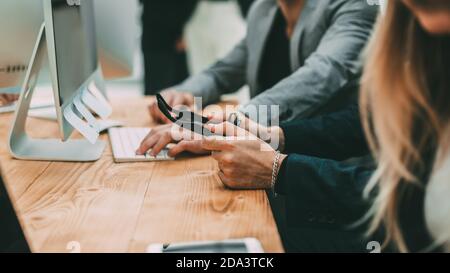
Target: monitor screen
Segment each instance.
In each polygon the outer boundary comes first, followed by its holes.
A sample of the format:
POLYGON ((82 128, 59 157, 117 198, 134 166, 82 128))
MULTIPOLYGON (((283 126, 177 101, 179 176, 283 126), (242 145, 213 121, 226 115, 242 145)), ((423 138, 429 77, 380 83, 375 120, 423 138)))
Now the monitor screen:
POLYGON ((98 63, 93 5, 92 0, 72 1, 74 0, 51 0, 53 19, 53 25, 55 45, 57 73, 60 99, 60 105, 63 106, 67 101, 71 101, 72 97, 97 69, 98 63))
POLYGON ((19 92, 24 80, 25 76, 41 26, 44 20, 43 13, 43 9, 41 1, 31 0, 0 0, 0 32, 1 36, 0 49, 0 93, 19 92))

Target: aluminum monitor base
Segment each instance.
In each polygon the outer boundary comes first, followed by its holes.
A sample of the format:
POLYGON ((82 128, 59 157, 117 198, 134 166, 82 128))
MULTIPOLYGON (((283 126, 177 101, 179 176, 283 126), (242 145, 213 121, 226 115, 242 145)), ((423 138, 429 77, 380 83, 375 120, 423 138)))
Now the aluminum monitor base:
POLYGON ((45 32, 45 24, 43 24, 40 31, 37 41, 21 92, 16 111, 13 125, 8 142, 9 146, 10 152, 14 158, 24 160, 50 161, 85 162, 96 161, 101 157, 106 146, 105 141, 98 141, 94 145, 86 140, 69 140, 65 142, 59 139, 35 139, 28 136, 25 128, 31 101, 44 58, 48 57, 48 50, 45 32))

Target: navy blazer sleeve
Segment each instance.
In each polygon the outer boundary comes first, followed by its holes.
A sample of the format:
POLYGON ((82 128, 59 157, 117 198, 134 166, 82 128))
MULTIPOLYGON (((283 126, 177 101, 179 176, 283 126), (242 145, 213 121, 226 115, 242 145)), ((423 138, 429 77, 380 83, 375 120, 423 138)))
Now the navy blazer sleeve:
POLYGON ((295 153, 323 158, 339 160, 344 160, 353 157, 359 157, 368 154, 369 150, 360 119, 359 110, 358 106, 354 104, 341 111, 311 119, 301 120, 283 124, 280 126, 283 130, 285 137, 285 153, 295 153))
POLYGON ((293 226, 324 225, 329 227, 334 226, 343 226, 348 225, 362 217, 368 208, 369 204, 363 197, 363 191, 373 171, 374 166, 362 128, 357 104, 353 105, 344 110, 313 119, 298 121, 282 125, 286 139, 286 149, 289 154, 288 158, 282 164, 275 190, 285 196, 286 202, 288 225, 293 226), (364 157, 364 159, 351 162, 339 162, 352 157, 364 157))
POLYGON ((287 159, 283 162, 282 169, 275 187, 276 192, 285 196, 287 213, 287 220, 289 225, 295 227, 313 227, 322 226, 330 228, 345 228, 362 218, 367 211, 370 205, 370 201, 363 199, 363 191, 374 170, 374 167, 370 156, 367 156, 365 161, 359 161, 356 163, 350 163, 296 154, 290 154, 287 159))

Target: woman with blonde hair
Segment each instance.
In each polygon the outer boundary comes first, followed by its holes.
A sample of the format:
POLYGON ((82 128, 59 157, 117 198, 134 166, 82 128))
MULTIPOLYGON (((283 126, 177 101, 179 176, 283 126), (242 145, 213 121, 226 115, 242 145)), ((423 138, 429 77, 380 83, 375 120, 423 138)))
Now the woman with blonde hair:
POLYGON ((363 79, 361 102, 361 111, 368 140, 378 163, 378 167, 367 189, 367 193, 376 187, 377 196, 371 211, 373 218, 372 231, 383 225, 387 235, 386 242, 393 241, 400 251, 405 252, 410 250, 421 251, 413 247, 422 239, 422 245, 426 243, 429 232, 434 243, 428 250, 447 242, 447 251, 450 251, 450 80, 450 0, 404 0, 402 1, 389 1, 385 16, 380 22, 370 48, 363 79))

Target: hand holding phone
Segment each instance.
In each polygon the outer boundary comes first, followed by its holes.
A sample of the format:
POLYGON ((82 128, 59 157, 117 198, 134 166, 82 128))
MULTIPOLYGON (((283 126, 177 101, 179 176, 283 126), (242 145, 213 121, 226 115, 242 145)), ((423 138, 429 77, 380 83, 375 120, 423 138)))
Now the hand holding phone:
POLYGON ((183 128, 203 136, 213 136, 214 134, 204 126, 209 122, 208 118, 197 114, 191 111, 185 110, 181 110, 173 109, 164 99, 159 93, 156 96, 159 110, 164 114, 164 116, 174 123, 183 128))

